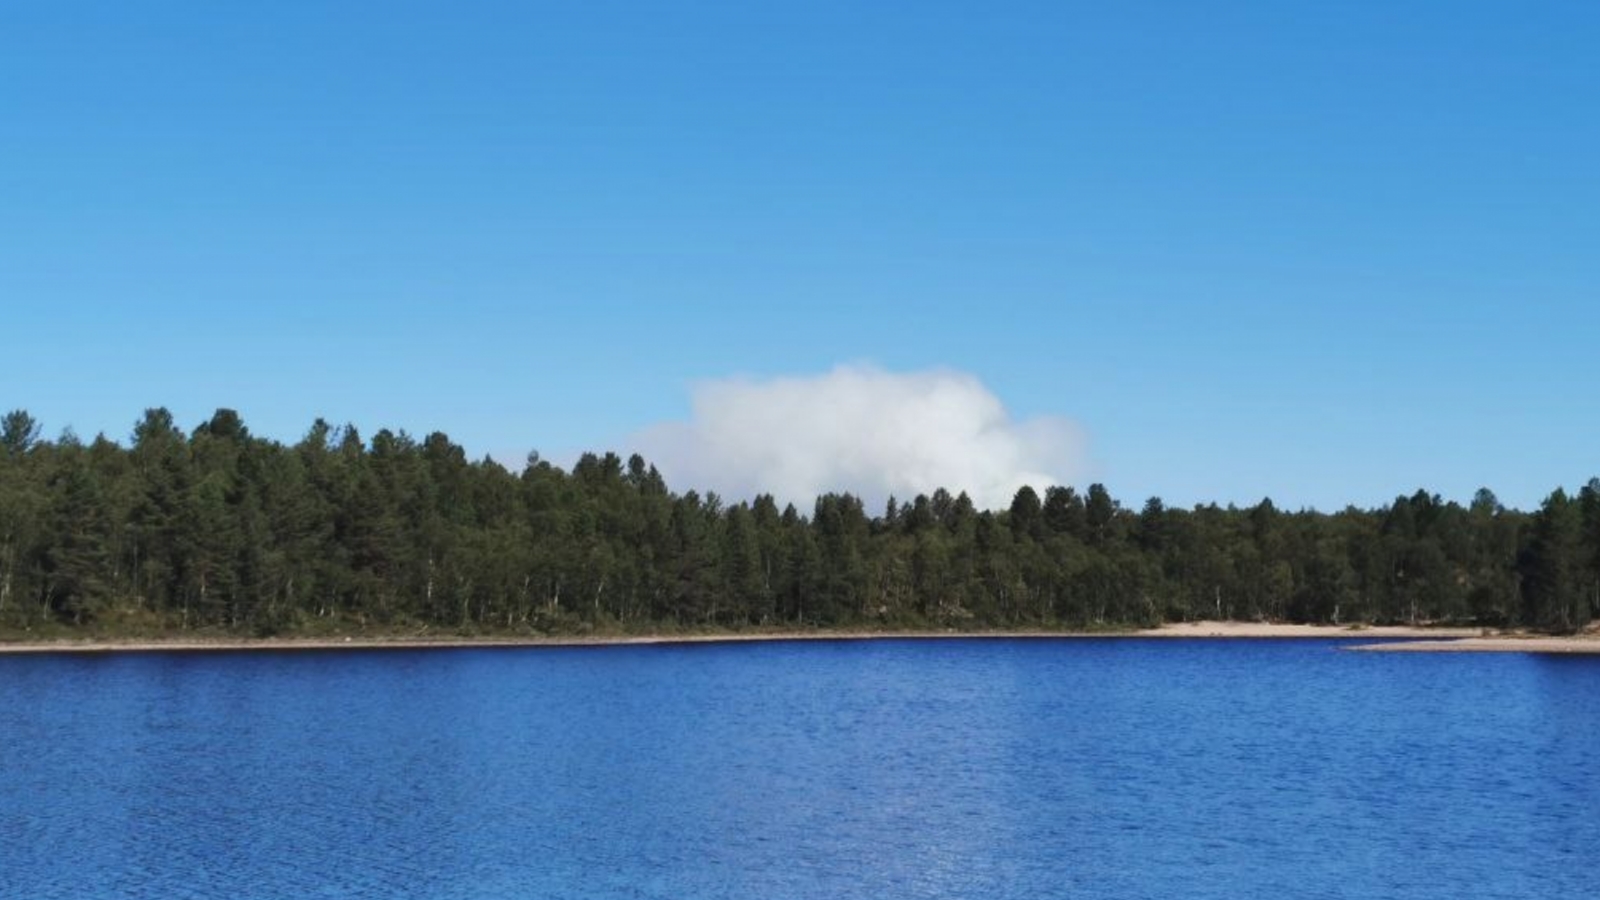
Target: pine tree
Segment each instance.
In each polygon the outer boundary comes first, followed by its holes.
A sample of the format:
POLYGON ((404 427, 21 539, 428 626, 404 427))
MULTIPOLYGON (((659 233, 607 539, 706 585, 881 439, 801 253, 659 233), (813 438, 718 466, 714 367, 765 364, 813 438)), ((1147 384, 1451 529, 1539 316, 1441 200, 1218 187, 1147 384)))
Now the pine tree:
POLYGON ((1589 620, 1600 616, 1600 478, 1591 478, 1580 491, 1579 500, 1582 533, 1580 542, 1579 561, 1582 589, 1587 600, 1589 620))
POLYGON ((1544 502, 1534 521, 1532 537, 1524 562, 1524 597, 1527 623, 1537 627, 1563 633, 1575 631, 1588 622, 1589 603, 1583 593, 1579 551, 1581 530, 1581 519, 1577 506, 1559 487, 1544 502))

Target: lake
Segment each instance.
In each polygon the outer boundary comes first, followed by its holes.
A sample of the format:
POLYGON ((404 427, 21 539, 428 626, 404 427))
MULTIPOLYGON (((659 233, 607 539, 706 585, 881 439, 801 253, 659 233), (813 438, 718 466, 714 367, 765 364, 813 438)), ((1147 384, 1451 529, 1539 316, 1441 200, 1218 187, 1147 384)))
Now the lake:
POLYGON ((1600 658, 1342 652, 1337 641, 1130 639, 850 641, 406 651, 0 656, 0 896, 7 898, 752 898, 1556 898, 1600 897, 1600 658))

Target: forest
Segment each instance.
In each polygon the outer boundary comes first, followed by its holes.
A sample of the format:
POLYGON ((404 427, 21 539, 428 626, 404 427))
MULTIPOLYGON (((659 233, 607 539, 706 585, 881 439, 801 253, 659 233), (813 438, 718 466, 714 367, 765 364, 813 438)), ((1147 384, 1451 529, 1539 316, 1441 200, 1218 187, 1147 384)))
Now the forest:
POLYGON ((966 495, 939 490, 869 510, 852 494, 825 494, 804 511, 763 496, 737 500, 671 488, 640 456, 585 454, 568 472, 531 453, 520 472, 468 455, 445 435, 382 430, 370 436, 319 420, 293 445, 253 436, 235 411, 223 409, 185 435, 166 409, 149 409, 124 444, 107 438, 41 440, 41 423, 18 409, 0 422, 0 635, 12 638, 67 634, 158 636, 202 632, 248 635, 661 633, 753 629, 1106 629, 1203 618, 1324 623, 1463 623, 1572 633, 1600 612, 1600 479, 1591 479, 1574 497, 1557 488, 1535 512, 1507 509, 1483 488, 1464 506, 1421 489, 1382 508, 1286 511, 1265 499, 1252 506, 1169 508, 1157 497, 1126 507, 1100 484, 1019 489, 1007 510, 978 510, 966 495))

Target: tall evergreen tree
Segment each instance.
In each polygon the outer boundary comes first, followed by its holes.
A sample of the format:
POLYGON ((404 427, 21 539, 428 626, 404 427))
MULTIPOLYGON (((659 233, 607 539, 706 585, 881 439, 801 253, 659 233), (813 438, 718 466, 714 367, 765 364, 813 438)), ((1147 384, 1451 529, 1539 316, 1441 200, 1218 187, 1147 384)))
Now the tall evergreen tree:
POLYGON ((1582 532, 1580 540, 1579 557, 1580 583, 1588 604, 1587 618, 1592 619, 1600 617, 1600 478, 1592 478, 1580 489, 1579 502, 1582 532))
POLYGON ((1583 592, 1580 550, 1581 520, 1577 505, 1559 487, 1546 499, 1534 521, 1532 537, 1524 562, 1524 594, 1527 621, 1535 626, 1560 632, 1572 632, 1587 623, 1589 606, 1583 592))

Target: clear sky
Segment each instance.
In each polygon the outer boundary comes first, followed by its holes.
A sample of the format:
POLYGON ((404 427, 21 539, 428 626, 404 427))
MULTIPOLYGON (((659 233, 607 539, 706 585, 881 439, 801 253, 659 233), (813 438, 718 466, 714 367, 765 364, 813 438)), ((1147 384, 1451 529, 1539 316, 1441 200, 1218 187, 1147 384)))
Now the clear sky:
MULTIPOLYGON (((746 389, 730 410, 764 406, 775 378, 812 418, 776 417, 808 431, 861 372, 883 403, 953 381, 957 406, 929 404, 927 446, 966 447, 937 428, 965 398, 1004 404, 998 426, 1078 435, 1039 457, 1071 481, 1103 480, 1117 497, 1335 507, 1380 503, 1421 486, 1464 501, 1482 484, 1519 507, 1600 473, 1600 11, 1596 2, 943 2, 91 3, 22 1, 0 4, 0 403, 30 409, 47 427, 124 438, 145 406, 166 405, 190 427, 219 405, 237 408, 255 433, 296 441, 313 419, 448 433, 475 455, 620 449, 734 414, 711 406, 746 389)), ((773 438, 831 459, 840 447, 778 430, 773 438)), ((714 428, 665 453, 709 447, 714 428)), ((703 451, 760 459, 762 447, 703 451)))

